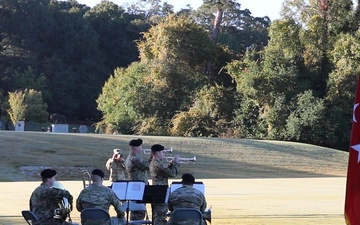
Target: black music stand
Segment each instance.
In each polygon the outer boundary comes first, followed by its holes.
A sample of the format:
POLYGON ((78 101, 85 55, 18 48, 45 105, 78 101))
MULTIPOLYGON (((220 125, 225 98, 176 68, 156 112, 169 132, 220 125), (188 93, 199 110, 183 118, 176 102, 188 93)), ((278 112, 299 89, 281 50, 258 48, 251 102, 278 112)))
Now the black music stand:
POLYGON ((144 193, 143 198, 141 201, 137 201, 137 202, 142 203, 149 203, 151 204, 152 212, 152 224, 154 224, 154 217, 153 208, 153 204, 158 203, 167 203, 168 193, 168 185, 147 185, 146 184, 144 193))

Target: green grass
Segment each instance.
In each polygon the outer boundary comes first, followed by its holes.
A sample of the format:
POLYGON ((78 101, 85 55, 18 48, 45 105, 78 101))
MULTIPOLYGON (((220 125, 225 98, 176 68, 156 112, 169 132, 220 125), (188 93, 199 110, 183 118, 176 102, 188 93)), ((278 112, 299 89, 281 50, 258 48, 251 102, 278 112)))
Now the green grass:
MULTIPOLYGON (((161 144, 168 148, 173 148, 173 153, 183 157, 197 157, 197 161, 193 165, 192 163, 181 165, 180 174, 187 172, 194 173, 196 178, 200 180, 207 179, 207 184, 210 189, 217 189, 218 193, 207 196, 208 205, 214 206, 213 225, 236 224, 257 225, 261 224, 267 225, 290 224, 294 225, 315 224, 333 225, 344 224, 343 216, 341 211, 335 214, 304 215, 293 212, 286 212, 286 208, 278 212, 266 212, 266 209, 272 209, 270 199, 274 198, 254 193, 244 194, 240 191, 245 181, 240 178, 296 178, 346 176, 348 153, 337 150, 299 143, 287 142, 240 139, 167 137, 155 136, 136 136, 68 133, 24 132, 0 131, 0 150, 1 154, 0 165, 1 170, 0 179, 6 186, 14 184, 15 192, 22 196, 17 198, 15 206, 9 206, 10 201, 4 201, 0 206, 4 211, 0 219, 0 225, 24 224, 24 220, 17 213, 27 206, 31 191, 18 186, 16 181, 40 181, 39 172, 46 167, 54 167, 58 172, 58 180, 75 180, 77 185, 67 186, 75 198, 82 187, 81 174, 82 169, 90 170, 95 167, 105 169, 105 162, 112 154, 112 149, 121 148, 126 158, 129 150, 128 144, 131 139, 141 137, 144 141, 143 148, 149 148, 154 144, 161 144), (266 197, 267 203, 256 206, 264 209, 264 213, 260 215, 254 214, 251 206, 246 206, 266 197), (226 179, 226 186, 216 178, 226 179), (230 196, 220 194, 226 192, 235 194, 230 196), (238 185, 230 187, 233 182, 238 185)), ((297 202, 302 206, 307 204, 302 203, 304 197, 308 200, 317 202, 322 200, 322 195, 298 197, 296 193, 290 192, 289 205, 297 202)), ((72 218, 79 223, 79 213, 73 210, 72 218)), ((260 185, 256 190, 263 191, 268 189, 260 185)), ((273 184, 278 184, 280 179, 274 179, 273 184)), ((278 194, 277 198, 287 198, 278 194)), ((331 198, 338 196, 337 191, 331 198)), ((145 159, 150 156, 142 154, 145 159)), ((251 179, 251 186, 255 180, 251 179)))
MULTIPOLYGON (((161 144, 168 148, 173 148, 173 155, 178 155, 186 158, 196 156, 197 162, 181 165, 181 173, 189 172, 194 173, 197 178, 205 179, 220 178, 272 178, 305 177, 346 176, 348 153, 341 151, 302 143, 257 140, 239 139, 205 138, 177 137, 151 136, 110 135, 96 134, 29 132, 0 131, 1 170, 0 181, 31 181, 39 179, 38 174, 32 174, 26 173, 19 169, 32 169, 28 166, 45 166, 57 167, 61 179, 78 179, 82 169, 98 167, 105 170, 105 161, 111 156, 113 148, 121 148, 125 157, 129 154, 128 142, 134 138, 140 138, 144 140, 143 148, 149 148, 154 144, 161 144)), ((150 156, 143 154, 144 159, 150 156)))

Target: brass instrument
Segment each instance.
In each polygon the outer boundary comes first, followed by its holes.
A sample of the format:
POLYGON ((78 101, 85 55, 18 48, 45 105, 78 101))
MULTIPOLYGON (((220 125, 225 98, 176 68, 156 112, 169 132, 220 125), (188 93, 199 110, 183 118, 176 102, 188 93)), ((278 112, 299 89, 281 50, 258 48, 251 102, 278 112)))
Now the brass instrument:
POLYGON ((90 173, 86 170, 83 170, 82 173, 82 177, 83 185, 84 189, 88 187, 91 183, 91 177, 90 173))
MULTIPOLYGON (((168 149, 166 149, 162 150, 166 153, 168 153, 172 154, 173 150, 172 148, 168 149)), ((151 154, 151 149, 143 149, 144 154, 151 154)))
MULTIPOLYGON (((72 222, 70 215, 70 213, 72 209, 72 202, 69 202, 69 199, 65 197, 59 198, 61 197, 57 197, 55 201, 56 201, 58 208, 55 209, 53 218, 58 219, 62 220, 60 221, 65 221, 68 217, 70 223, 71 222, 72 222)), ((61 190, 65 190, 64 186, 59 182, 57 181, 56 180, 51 188, 59 189, 61 190)))
MULTIPOLYGON (((191 162, 195 163, 196 159, 196 156, 192 157, 194 158, 179 158, 179 163, 182 164, 189 164, 187 163, 191 162)), ((173 162, 173 161, 175 157, 165 157, 165 159, 169 162, 173 162)))
POLYGON ((210 208, 204 211, 203 214, 203 218, 204 220, 209 222, 210 224, 211 222, 211 215, 212 209, 210 206, 210 208))

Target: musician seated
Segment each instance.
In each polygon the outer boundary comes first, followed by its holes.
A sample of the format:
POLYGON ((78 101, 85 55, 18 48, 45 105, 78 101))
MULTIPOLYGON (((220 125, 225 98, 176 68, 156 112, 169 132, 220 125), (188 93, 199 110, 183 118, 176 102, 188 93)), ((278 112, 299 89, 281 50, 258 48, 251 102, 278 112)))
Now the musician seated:
POLYGON ((85 209, 90 208, 100 208, 105 210, 109 212, 110 205, 112 205, 117 213, 117 217, 111 217, 111 225, 120 225, 124 224, 124 212, 121 207, 121 203, 113 190, 103 185, 104 172, 99 169, 94 169, 91 174, 92 183, 86 188, 81 191, 76 202, 76 207, 79 212, 85 209))
MULTIPOLYGON (((171 212, 175 210, 177 208, 194 208, 200 210, 203 214, 205 210, 207 205, 205 197, 202 192, 192 187, 195 182, 195 179, 193 175, 188 173, 186 173, 182 175, 182 187, 179 188, 173 191, 170 195, 168 203, 168 207, 171 212)), ((194 224, 190 222, 192 221, 188 221, 190 223, 186 223, 187 221, 179 221, 179 224, 185 225, 186 224, 194 224)), ((202 221, 202 224, 206 224, 205 221, 202 221)))
MULTIPOLYGON (((73 196, 66 190, 55 188, 53 186, 56 180, 55 175, 56 177, 57 172, 52 169, 46 169, 41 172, 42 184, 34 190, 31 195, 29 205, 30 203, 30 209, 38 218, 42 225, 56 225, 71 224, 71 221, 67 222, 66 220, 69 214, 72 209, 73 196), (70 204, 69 208, 60 209, 59 204, 63 198, 67 198, 67 199, 70 204)), ((33 224, 35 225, 35 221, 33 224)))

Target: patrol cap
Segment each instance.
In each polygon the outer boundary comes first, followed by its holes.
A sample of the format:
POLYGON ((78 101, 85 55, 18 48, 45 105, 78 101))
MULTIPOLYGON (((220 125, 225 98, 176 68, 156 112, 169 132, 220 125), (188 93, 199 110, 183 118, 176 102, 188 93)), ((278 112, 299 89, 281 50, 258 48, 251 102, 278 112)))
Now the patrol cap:
POLYGON ((95 169, 92 171, 92 175, 97 175, 101 177, 102 178, 104 178, 105 175, 103 171, 99 169, 95 169))
POLYGON ((113 149, 114 154, 121 154, 121 149, 113 149))
POLYGON ((138 146, 142 145, 143 141, 142 139, 134 139, 130 141, 129 146, 137 147, 138 146))
POLYGON ((182 175, 182 182, 189 183, 195 183, 195 179, 193 175, 188 173, 186 173, 182 175))
POLYGON ((57 173, 55 170, 51 169, 46 169, 44 170, 40 173, 41 177, 46 178, 50 178, 54 177, 57 173))
POLYGON ((164 150, 164 146, 163 146, 159 144, 156 144, 152 146, 151 149, 152 152, 155 152, 164 150))

